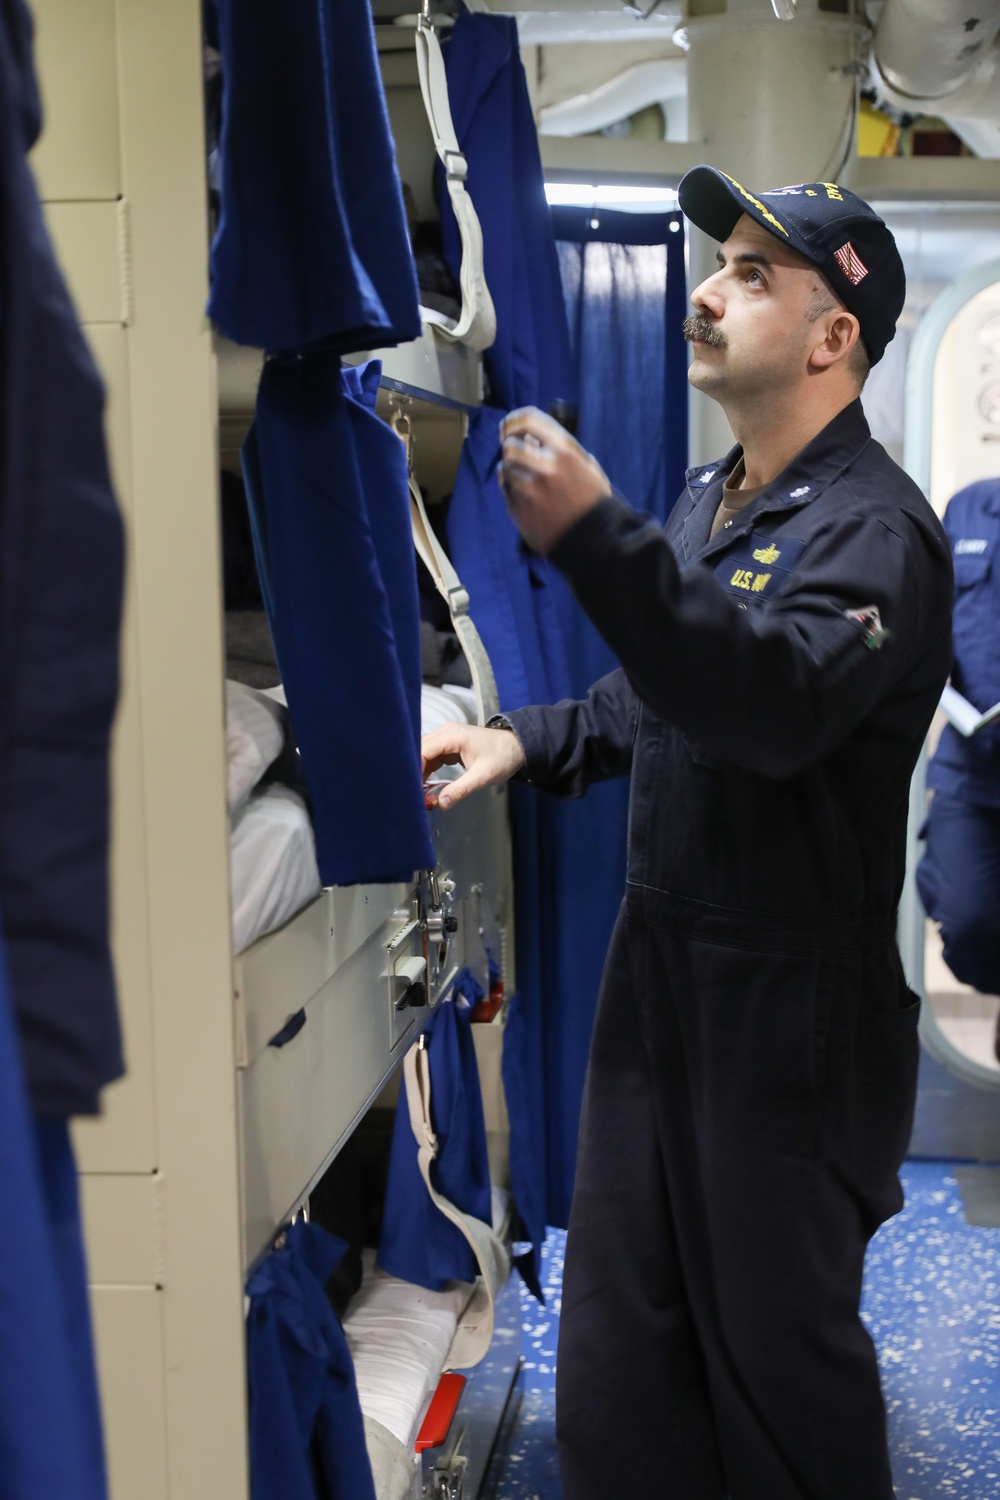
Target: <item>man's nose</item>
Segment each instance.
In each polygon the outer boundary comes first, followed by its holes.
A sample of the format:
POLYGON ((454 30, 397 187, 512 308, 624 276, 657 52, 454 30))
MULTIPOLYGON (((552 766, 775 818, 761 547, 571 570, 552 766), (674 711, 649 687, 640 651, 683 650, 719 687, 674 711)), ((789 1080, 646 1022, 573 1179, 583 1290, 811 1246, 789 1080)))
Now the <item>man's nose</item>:
POLYGON ((721 319, 724 309, 724 300, 722 296, 717 273, 709 277, 699 285, 695 289, 691 295, 691 302, 697 312, 712 319, 721 319))

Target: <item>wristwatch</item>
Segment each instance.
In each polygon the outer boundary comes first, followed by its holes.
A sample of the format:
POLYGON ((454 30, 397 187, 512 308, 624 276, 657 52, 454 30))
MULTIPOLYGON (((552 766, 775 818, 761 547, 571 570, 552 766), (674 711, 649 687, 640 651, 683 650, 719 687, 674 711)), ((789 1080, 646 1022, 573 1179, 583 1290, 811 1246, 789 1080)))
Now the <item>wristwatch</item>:
MULTIPOLYGON (((521 742, 513 725, 504 714, 498 714, 491 717, 484 726, 489 729, 504 730, 514 734, 520 746, 521 742)), ((523 764, 511 779, 530 784, 530 780, 525 773, 525 768, 523 764)), ((523 756, 523 746, 521 746, 523 756)))

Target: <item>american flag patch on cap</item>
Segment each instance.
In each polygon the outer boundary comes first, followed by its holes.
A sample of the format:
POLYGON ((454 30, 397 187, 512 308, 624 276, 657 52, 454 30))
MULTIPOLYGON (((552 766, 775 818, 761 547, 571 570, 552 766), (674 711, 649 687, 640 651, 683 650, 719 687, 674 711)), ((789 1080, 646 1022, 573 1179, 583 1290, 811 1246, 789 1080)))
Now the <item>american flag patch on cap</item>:
POLYGON ((843 273, 852 285, 858 285, 868 273, 868 269, 855 250, 851 242, 847 241, 843 246, 833 252, 835 260, 843 273))

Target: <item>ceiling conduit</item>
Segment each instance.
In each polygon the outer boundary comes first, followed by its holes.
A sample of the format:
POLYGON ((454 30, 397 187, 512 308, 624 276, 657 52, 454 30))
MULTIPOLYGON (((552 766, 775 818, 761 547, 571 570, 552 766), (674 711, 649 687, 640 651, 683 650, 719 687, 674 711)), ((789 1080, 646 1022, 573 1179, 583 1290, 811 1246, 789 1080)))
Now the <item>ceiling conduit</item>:
POLYGON ((1000 0, 886 0, 874 39, 872 65, 878 91, 888 103, 907 112, 942 117, 961 135, 963 121, 1000 126, 1000 0))
POLYGON ((650 105, 685 97, 687 90, 687 64, 684 58, 646 61, 630 67, 590 92, 542 108, 539 115, 539 133, 552 136, 574 136, 598 131, 650 105))

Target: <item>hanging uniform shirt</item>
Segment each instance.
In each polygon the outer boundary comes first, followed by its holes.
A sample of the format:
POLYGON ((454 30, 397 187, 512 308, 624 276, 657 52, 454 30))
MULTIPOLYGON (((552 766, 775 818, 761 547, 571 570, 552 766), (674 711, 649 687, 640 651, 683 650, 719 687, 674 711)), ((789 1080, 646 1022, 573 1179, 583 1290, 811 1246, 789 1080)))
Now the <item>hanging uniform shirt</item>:
POLYGON ((336 356, 318 354, 268 359, 262 372, 254 424, 244 445, 243 460, 261 587, 311 800, 320 877, 325 885, 401 881, 436 863, 423 796, 419 749, 420 641, 415 556, 412 546, 405 451, 398 437, 375 415, 374 404, 381 368, 378 361, 342 373, 336 356))
MULTIPOLYGON (((1000 702, 1000 479, 978 481, 955 494, 947 507, 943 523, 951 545, 955 580, 952 685, 982 713, 1000 702)), ((992 724, 966 739, 951 724, 945 727, 928 770, 928 786, 966 802, 987 808, 1000 808, 1000 725, 992 724)))
MULTIPOLYGON (((470 1022, 470 1008, 484 993, 468 969, 458 974, 449 1000, 437 1004, 426 1029, 431 1084, 431 1121, 439 1148, 430 1169, 434 1189, 462 1212, 491 1223, 491 1186, 481 1091, 470 1022)), ((404 1099, 396 1112, 378 1260, 379 1267, 390 1274, 433 1290, 442 1290, 450 1280, 474 1281, 479 1271, 471 1246, 458 1228, 440 1212, 430 1198, 418 1165, 418 1148, 404 1099)))
POLYGON ((32 63, 32 24, 22 0, 0 6, 0 190, 4 204, 0 248, 3 300, 0 310, 0 453, 0 894, 12 992, 33 1113, 50 1118, 97 1112, 99 1090, 124 1070, 109 939, 109 752, 119 684, 119 640, 124 570, 124 534, 111 484, 104 439, 102 386, 53 253, 26 155, 40 132, 40 113, 32 63))
POLYGON ((320 0, 276 8, 264 0, 216 0, 223 78, 220 178, 221 210, 212 250, 209 314, 222 331, 236 342, 270 350, 287 350, 321 342, 340 353, 384 347, 420 336, 416 276, 375 45, 372 15, 366 0, 320 0))
MULTIPOLYGON (((546 198, 535 123, 520 55, 515 18, 462 12, 442 42, 452 117, 458 141, 468 164, 467 186, 482 227, 485 276, 497 315, 497 340, 485 354, 493 404, 507 409, 532 403, 546 409, 555 401, 575 402, 575 382, 552 221, 546 198)), ((461 268, 461 241, 443 180, 443 166, 436 167, 445 254, 456 280, 461 268)))
POLYGON ((269 1255, 248 1282, 247 1351, 251 1488, 253 1500, 376 1500, 353 1364, 346 1337, 327 1299, 325 1287, 347 1246, 317 1225, 298 1223, 287 1229, 284 1246, 269 1255))

